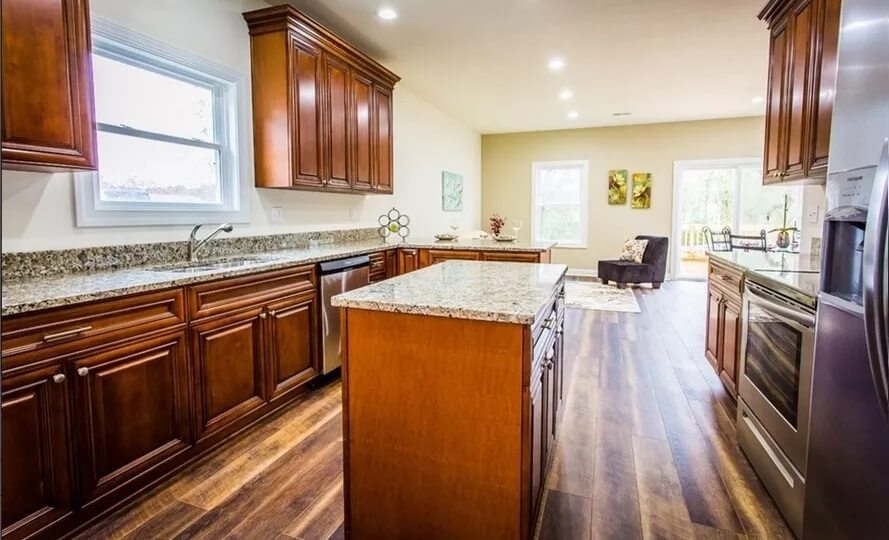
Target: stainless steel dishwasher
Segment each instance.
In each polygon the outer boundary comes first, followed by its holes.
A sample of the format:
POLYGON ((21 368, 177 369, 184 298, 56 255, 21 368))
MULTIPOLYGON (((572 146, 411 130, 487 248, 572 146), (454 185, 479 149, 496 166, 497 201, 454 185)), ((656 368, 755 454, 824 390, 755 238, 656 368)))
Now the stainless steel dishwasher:
POLYGON ((341 293, 361 287, 369 284, 369 259, 366 255, 320 263, 320 286, 322 306, 322 371, 325 375, 341 365, 340 320, 340 309, 331 305, 331 298, 341 293))

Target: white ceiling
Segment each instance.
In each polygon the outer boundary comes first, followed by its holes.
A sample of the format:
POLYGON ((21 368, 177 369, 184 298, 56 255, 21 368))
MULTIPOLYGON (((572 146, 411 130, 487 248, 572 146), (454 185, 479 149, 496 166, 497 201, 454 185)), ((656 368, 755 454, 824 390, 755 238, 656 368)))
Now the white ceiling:
POLYGON ((765 0, 289 0, 294 5, 363 49, 402 77, 403 82, 426 99, 483 133, 526 131, 758 115, 764 114, 764 105, 752 103, 752 97, 765 95, 769 38, 765 24, 755 18, 765 0), (395 21, 383 21, 375 16, 382 5, 394 7, 400 15, 395 21), (550 73, 545 64, 555 55, 563 57, 567 65, 561 73, 550 73), (576 95, 570 102, 559 101, 558 92, 569 87, 576 95), (576 120, 566 118, 571 109, 580 113, 576 120), (612 116, 616 112, 632 112, 629 116, 612 116))

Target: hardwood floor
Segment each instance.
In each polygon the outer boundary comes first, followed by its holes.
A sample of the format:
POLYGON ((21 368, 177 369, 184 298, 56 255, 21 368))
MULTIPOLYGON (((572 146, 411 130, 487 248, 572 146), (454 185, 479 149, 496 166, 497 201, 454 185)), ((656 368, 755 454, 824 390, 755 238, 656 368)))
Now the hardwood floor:
MULTIPOLYGON (((738 447, 733 422, 735 409, 703 355, 705 308, 705 283, 669 282, 659 291, 635 289, 642 314, 569 310, 566 319, 566 364, 568 389, 564 414, 537 532, 539 539, 724 538, 793 538, 789 530, 738 447)), ((82 539, 219 538, 327 539, 343 537, 341 403, 339 382, 311 393, 266 422, 206 458, 130 506, 81 533, 82 539)))

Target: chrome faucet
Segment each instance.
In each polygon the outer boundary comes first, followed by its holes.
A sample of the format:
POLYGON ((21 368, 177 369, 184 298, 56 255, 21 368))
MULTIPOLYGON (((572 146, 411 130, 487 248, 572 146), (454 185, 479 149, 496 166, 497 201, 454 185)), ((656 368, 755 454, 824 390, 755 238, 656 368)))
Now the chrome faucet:
POLYGON ((224 232, 230 233, 233 229, 232 225, 228 223, 223 223, 203 239, 199 241, 196 240, 196 235, 198 231, 204 224, 197 224, 192 230, 189 238, 188 251, 188 262, 195 262, 197 253, 203 246, 219 234, 219 233, 224 232))

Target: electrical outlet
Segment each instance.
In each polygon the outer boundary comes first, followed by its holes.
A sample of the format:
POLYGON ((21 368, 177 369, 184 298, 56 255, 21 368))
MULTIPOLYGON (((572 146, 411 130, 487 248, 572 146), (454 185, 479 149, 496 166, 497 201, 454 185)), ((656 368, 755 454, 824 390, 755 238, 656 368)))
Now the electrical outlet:
POLYGON ((270 221, 273 223, 282 223, 284 220, 284 211, 282 207, 272 207, 270 213, 270 221))
POLYGON ((819 220, 820 216, 820 205, 816 206, 808 212, 806 218, 808 223, 813 224, 817 224, 819 220))

